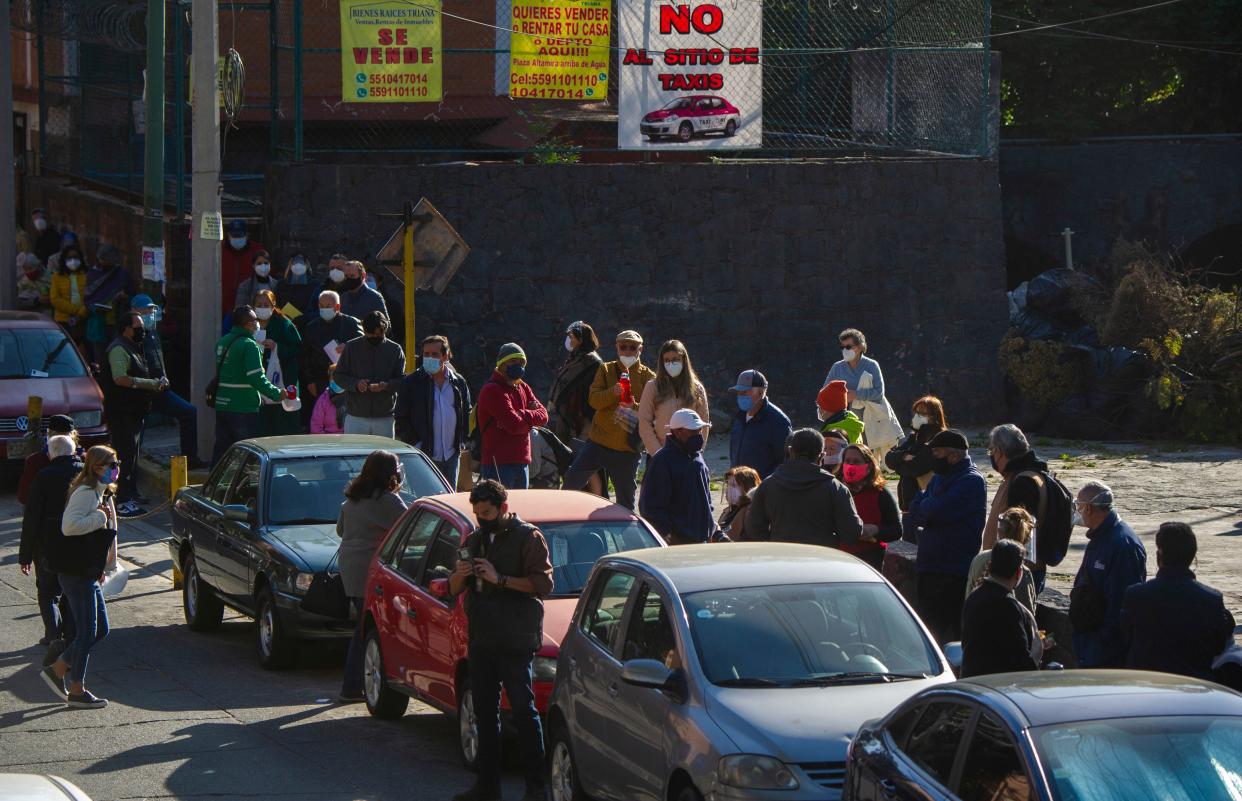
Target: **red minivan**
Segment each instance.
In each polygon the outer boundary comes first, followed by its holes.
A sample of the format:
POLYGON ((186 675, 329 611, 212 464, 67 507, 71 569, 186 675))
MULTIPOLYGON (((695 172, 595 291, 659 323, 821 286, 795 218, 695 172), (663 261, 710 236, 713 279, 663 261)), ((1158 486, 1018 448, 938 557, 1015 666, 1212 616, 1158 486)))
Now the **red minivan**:
MULTIPOLYGON (((457 561, 457 552, 476 525, 467 492, 426 497, 417 500, 394 526, 378 548, 368 574, 364 629, 366 633, 364 686, 367 708, 377 718, 394 719, 404 714, 410 696, 458 717, 459 747, 464 764, 473 769, 477 754, 477 733, 468 681, 468 626, 463 604, 448 596, 448 578, 457 561)), ((545 713, 555 678, 560 643, 566 632, 578 598, 597 559, 605 554, 666 545, 659 535, 632 511, 588 493, 544 490, 509 491, 509 509, 544 532, 553 565, 554 592, 545 602, 543 643, 534 660, 534 694, 540 714, 545 713)))

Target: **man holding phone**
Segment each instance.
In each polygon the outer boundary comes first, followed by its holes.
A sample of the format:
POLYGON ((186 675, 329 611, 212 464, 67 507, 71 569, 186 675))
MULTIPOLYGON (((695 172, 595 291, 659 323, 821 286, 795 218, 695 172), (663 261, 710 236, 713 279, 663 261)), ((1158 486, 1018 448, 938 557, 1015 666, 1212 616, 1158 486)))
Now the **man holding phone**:
POLYGON ((546 542, 541 532, 509 511, 507 489, 497 481, 484 479, 471 490, 470 499, 478 525, 458 554, 459 560, 449 582, 452 595, 466 593, 465 606, 469 628, 469 678, 478 730, 478 774, 473 787, 453 797, 455 801, 488 801, 501 798, 500 781, 501 770, 499 700, 502 684, 509 700, 513 720, 518 732, 526 784, 523 801, 545 801, 543 732, 533 696, 532 679, 533 657, 542 644, 543 599, 553 591, 552 567, 546 542))
POLYGON ((393 438, 395 434, 395 401, 398 385, 405 372, 405 354, 400 345, 386 337, 390 321, 382 311, 371 311, 362 319, 363 336, 349 341, 342 352, 333 377, 337 384, 346 390, 346 416, 343 430, 347 434, 368 434, 393 438))

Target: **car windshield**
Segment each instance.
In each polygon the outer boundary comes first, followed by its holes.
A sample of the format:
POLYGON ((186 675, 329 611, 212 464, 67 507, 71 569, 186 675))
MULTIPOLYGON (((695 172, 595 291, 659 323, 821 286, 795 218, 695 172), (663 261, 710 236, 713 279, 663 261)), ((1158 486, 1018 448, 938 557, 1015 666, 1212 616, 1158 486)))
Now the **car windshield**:
MULTIPOLYGON (((318 457, 290 458, 277 460, 273 465, 267 504, 267 522, 277 525, 327 523, 335 523, 344 497, 344 488, 351 479, 359 474, 368 454, 330 455, 318 457)), ((447 492, 441 479, 421 456, 411 453, 399 454, 404 472, 404 482, 399 493, 407 504, 419 497, 447 492)))
POLYGON ((663 107, 662 110, 670 110, 686 108, 690 107, 691 101, 685 98, 681 98, 671 101, 663 107))
POLYGON ((1056 801, 1239 801, 1242 797, 1242 718, 1181 716, 1114 719, 1067 723, 1032 729, 1056 801))
POLYGON ((912 616, 886 583, 862 582, 753 587, 690 593, 683 596, 695 645, 708 680, 716 684, 740 686, 791 686, 898 680, 942 673, 941 659, 912 616))
POLYGON ((554 596, 575 596, 580 594, 595 562, 601 556, 624 551, 658 547, 658 541, 648 529, 636 521, 540 523, 539 527, 547 542, 553 567, 554 596))
POLYGON ((87 376, 86 367, 68 338, 60 329, 0 329, 0 379, 39 377, 65 378, 87 376))

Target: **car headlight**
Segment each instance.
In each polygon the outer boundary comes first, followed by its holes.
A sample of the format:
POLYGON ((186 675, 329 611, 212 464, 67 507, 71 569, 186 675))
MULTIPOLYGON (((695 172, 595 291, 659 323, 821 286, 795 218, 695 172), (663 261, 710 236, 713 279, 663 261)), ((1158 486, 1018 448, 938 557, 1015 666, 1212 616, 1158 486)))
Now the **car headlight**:
POLYGON ((295 572, 291 578, 291 583, 295 591, 299 593, 305 594, 309 589, 315 575, 309 573, 295 572))
POLYGON ((555 658, 543 656, 535 656, 533 664, 533 680, 541 682, 552 682, 555 680, 557 671, 557 661, 555 658))
POLYGON ((793 790, 799 788, 799 783, 788 766, 773 757, 759 755, 740 754, 723 757, 718 764, 718 776, 722 783, 736 788, 757 789, 793 790))
POLYGON ((84 411, 71 412, 71 418, 76 429, 78 429, 98 427, 102 422, 102 410, 88 410, 84 411))

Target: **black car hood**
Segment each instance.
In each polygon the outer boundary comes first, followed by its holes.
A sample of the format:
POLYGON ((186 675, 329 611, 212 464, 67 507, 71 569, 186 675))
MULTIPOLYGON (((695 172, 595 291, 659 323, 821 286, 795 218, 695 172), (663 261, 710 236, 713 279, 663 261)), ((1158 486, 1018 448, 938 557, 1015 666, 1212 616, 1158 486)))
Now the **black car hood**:
POLYGON ((336 554, 341 541, 335 532, 335 523, 323 523, 283 526, 269 525, 267 529, 269 537, 284 547, 291 556, 302 563, 299 569, 305 572, 319 572, 325 570, 336 554))

